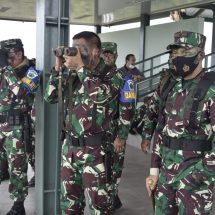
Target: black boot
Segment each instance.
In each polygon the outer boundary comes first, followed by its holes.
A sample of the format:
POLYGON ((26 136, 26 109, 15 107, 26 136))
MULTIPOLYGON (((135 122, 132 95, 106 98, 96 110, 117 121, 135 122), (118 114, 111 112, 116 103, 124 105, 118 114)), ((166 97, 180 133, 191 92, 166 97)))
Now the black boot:
POLYGON ((24 206, 24 202, 22 201, 15 201, 11 209, 6 215, 26 215, 24 206))
POLYGON ((10 175, 9 177, 8 166, 8 162, 6 161, 2 161, 0 167, 1 181, 8 180, 9 180, 9 179, 10 175))
POLYGON ((35 187, 35 174, 30 180, 28 183, 28 186, 31 187, 35 187))
POLYGON ((114 200, 113 205, 113 211, 114 211, 122 207, 122 203, 118 195, 119 194, 117 194, 114 200))

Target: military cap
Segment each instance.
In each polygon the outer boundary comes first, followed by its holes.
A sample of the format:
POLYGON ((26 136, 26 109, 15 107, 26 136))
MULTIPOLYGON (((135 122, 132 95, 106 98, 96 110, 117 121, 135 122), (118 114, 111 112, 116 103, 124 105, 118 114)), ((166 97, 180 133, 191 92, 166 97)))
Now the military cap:
POLYGON ((168 51, 170 49, 179 47, 183 47, 187 49, 194 48, 194 47, 198 47, 204 50, 206 39, 207 38, 203 35, 199 33, 187 31, 179 31, 181 32, 176 32, 174 35, 174 43, 167 46, 168 51))
POLYGON ((113 42, 102 42, 102 48, 103 52, 110 52, 114 54, 117 54, 117 44, 113 42))
POLYGON ((9 40, 4 40, 0 42, 0 49, 4 49, 8 51, 10 51, 14 49, 21 49, 23 48, 23 44, 21 40, 22 39, 7 39, 9 40))

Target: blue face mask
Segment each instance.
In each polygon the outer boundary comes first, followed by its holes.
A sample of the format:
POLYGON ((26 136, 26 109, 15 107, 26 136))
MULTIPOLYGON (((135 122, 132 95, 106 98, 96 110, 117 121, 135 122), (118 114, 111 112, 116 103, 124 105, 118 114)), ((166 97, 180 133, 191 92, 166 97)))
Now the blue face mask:
POLYGON ((197 59, 198 54, 192 57, 189 57, 179 56, 171 60, 171 70, 173 74, 173 75, 182 77, 183 78, 191 74, 195 70, 198 65, 198 62, 196 62, 196 57, 197 59))

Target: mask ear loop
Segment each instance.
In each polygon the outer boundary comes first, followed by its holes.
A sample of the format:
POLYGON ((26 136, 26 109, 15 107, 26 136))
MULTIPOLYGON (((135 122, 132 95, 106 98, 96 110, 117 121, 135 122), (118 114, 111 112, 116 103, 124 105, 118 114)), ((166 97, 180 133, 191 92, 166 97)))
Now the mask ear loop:
POLYGON ((204 60, 205 54, 203 51, 199 51, 197 54, 197 56, 194 62, 195 64, 199 64, 199 63, 203 58, 204 60))

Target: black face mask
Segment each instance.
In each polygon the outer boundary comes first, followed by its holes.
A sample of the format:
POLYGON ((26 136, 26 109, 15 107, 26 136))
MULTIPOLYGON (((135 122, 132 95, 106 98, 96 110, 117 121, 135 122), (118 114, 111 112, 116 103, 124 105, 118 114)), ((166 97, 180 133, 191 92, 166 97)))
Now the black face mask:
POLYGON ((173 75, 182 77, 183 78, 191 74, 195 70, 198 65, 198 63, 196 63, 196 59, 198 54, 192 57, 187 57, 179 56, 171 60, 171 70, 173 74, 173 75))

